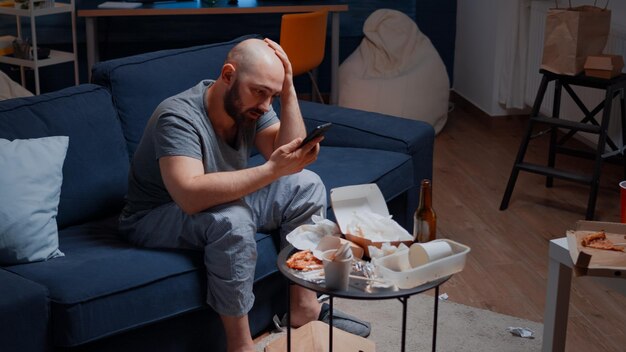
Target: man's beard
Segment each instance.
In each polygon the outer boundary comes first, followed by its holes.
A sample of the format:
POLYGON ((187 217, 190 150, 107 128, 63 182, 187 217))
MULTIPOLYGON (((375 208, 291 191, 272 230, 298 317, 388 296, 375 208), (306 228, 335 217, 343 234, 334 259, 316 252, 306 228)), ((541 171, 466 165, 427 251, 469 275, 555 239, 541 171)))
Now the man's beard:
POLYGON ((240 85, 238 80, 235 80, 232 87, 226 93, 224 97, 224 107, 227 114, 232 117, 236 124, 240 127, 246 127, 255 123, 254 120, 246 117, 245 114, 249 112, 255 112, 262 116, 264 113, 261 109, 251 108, 245 111, 243 109, 243 105, 239 91, 240 85))

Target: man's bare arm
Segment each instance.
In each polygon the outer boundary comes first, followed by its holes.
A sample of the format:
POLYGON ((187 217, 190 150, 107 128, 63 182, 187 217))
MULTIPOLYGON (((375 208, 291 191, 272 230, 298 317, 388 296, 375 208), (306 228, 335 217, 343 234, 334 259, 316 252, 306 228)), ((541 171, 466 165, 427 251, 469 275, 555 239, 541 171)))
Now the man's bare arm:
POLYGON ((173 199, 183 211, 189 214, 194 214, 217 205, 224 204, 241 198, 269 184, 280 177, 298 172, 317 158, 319 146, 314 144, 305 148, 297 149, 299 140, 295 140, 275 150, 268 161, 262 165, 255 167, 241 170, 225 172, 218 172, 205 174, 203 164, 201 160, 183 156, 173 156, 163 157, 159 159, 160 168, 164 183, 169 193, 173 199))
POLYGON ((283 64, 285 71, 282 90, 280 95, 281 105, 280 118, 281 116, 280 128, 277 133, 274 143, 274 148, 290 142, 296 138, 304 138, 306 135, 306 130, 298 103, 296 91, 293 82, 293 73, 291 65, 286 54, 280 45, 269 39, 265 39, 266 43, 273 49, 283 64))

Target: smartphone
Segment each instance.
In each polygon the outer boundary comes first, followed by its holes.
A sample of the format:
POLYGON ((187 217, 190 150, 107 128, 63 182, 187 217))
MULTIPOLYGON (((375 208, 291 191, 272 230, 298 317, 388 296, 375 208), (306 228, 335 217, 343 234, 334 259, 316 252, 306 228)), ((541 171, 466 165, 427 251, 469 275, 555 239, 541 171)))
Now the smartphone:
POLYGON ((323 124, 316 127, 315 128, 312 132, 307 135, 298 148, 300 148, 308 143, 317 137, 318 137, 324 134, 332 125, 333 124, 329 122, 324 124, 323 124))

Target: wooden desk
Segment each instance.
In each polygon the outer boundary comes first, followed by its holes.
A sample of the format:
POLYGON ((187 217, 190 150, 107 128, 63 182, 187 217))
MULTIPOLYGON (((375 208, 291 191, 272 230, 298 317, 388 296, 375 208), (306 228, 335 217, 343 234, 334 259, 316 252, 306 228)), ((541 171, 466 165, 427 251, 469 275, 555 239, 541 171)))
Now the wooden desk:
MULTIPOLYGON (((555 239, 550 241, 549 248, 549 261, 546 303, 545 304, 543 337, 542 352, 561 352, 565 351, 566 334, 567 330, 569 301, 573 263, 568 248, 567 237, 555 239)), ((590 277, 586 279, 591 279, 602 284, 610 289, 626 294, 626 279, 622 278, 596 277, 590 277)))
POLYGON ((292 1, 282 0, 278 1, 262 0, 239 0, 237 4, 232 5, 228 4, 228 0, 219 0, 213 5, 206 4, 200 0, 181 2, 167 2, 147 4, 135 9, 100 9, 96 6, 106 0, 88 2, 84 8, 77 10, 77 16, 86 18, 86 38, 88 71, 91 72, 91 68, 99 59, 97 40, 97 17, 143 16, 168 16, 191 15, 259 14, 282 13, 295 13, 325 10, 331 14, 331 92, 330 103, 335 105, 338 101, 338 77, 339 55, 339 13, 348 11, 348 4, 342 4, 340 0, 302 1, 292 1))

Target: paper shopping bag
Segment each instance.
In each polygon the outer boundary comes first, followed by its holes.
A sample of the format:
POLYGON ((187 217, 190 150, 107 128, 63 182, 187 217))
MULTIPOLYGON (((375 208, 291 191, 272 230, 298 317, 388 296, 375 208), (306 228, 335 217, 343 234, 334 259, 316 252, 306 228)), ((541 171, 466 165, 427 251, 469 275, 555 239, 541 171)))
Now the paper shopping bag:
POLYGON ((607 9, 593 6, 579 6, 567 8, 555 8, 548 11, 546 21, 543 54, 541 68, 559 74, 576 75, 583 71, 586 58, 591 55, 601 55, 607 42, 610 29, 611 11, 607 9))

